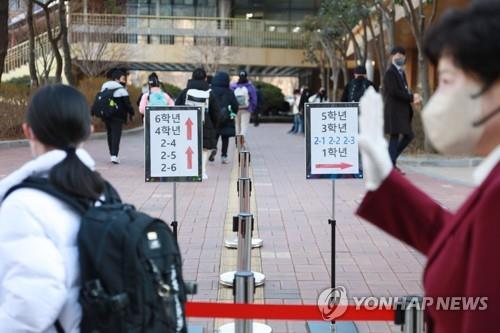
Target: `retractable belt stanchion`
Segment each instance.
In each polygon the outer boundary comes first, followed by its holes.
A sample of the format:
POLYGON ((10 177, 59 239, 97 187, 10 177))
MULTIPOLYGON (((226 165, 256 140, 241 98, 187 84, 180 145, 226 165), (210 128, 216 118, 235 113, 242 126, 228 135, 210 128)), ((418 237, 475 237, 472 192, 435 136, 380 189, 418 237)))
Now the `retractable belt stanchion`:
POLYGON ((397 303, 395 323, 402 326, 402 333, 423 333, 425 329, 424 315, 423 306, 423 300, 421 296, 406 296, 403 301, 398 304, 397 303))
MULTIPOLYGON (((240 211, 238 216, 233 219, 233 231, 237 232, 238 236, 236 240, 237 250, 237 270, 235 271, 224 273, 220 276, 220 284, 233 287, 234 303, 253 304, 255 287, 264 284, 265 277, 262 273, 252 272, 251 267, 251 262, 252 236, 254 224, 254 220, 251 212, 251 201, 252 183, 249 174, 250 153, 244 150, 244 136, 237 136, 236 140, 239 157, 239 172, 240 176, 238 180, 237 187, 240 211)), ((252 319, 239 319, 234 323, 226 324, 219 328, 219 333, 271 333, 272 329, 267 325, 258 323, 254 323, 252 319)))
MULTIPOLYGON (((242 266, 242 261, 246 262, 250 265, 251 253, 251 249, 253 225, 253 217, 250 213, 250 200, 252 188, 251 178, 240 178, 237 185, 240 207, 240 214, 233 219, 233 231, 237 232, 238 236, 237 240, 238 244, 242 238, 242 234, 246 235, 244 239, 246 243, 241 246, 238 246, 237 263, 238 270, 240 270, 244 267, 250 271, 250 266, 242 266), (245 224, 245 227, 251 227, 250 231, 240 228, 240 222, 242 214, 244 216, 250 215, 251 219, 251 223, 249 225, 245 224), (245 248, 248 244, 249 249, 245 248)), ((232 288, 236 271, 232 271, 221 274, 220 279, 221 284, 232 288)), ((256 287, 264 284, 265 280, 265 276, 261 273, 253 272, 256 287)))
MULTIPOLYGON (((245 144, 245 140, 243 135, 237 135, 235 140, 238 153, 239 173, 239 178, 249 178, 249 168, 251 160, 250 152, 246 150, 245 144)), ((236 249, 238 246, 238 239, 236 235, 235 237, 229 238, 224 241, 224 244, 226 248, 236 249)), ((259 238, 252 238, 252 248, 258 248, 263 246, 263 240, 259 238)))
MULTIPOLYGON (((249 173, 249 169, 251 158, 250 152, 246 151, 238 151, 239 171, 239 178, 248 178, 250 177, 249 173)), ((235 249, 238 247, 238 238, 236 235, 235 237, 229 238, 224 241, 225 247, 235 249)), ((251 248, 260 248, 263 244, 263 240, 259 238, 252 238, 251 243, 251 248)), ((250 212, 250 207, 245 209, 241 209, 241 198, 240 201, 240 212, 250 212)), ((242 136, 238 136, 241 138, 236 142, 242 145, 242 140, 243 140, 242 136)), ((235 220, 238 217, 234 217, 235 220)))

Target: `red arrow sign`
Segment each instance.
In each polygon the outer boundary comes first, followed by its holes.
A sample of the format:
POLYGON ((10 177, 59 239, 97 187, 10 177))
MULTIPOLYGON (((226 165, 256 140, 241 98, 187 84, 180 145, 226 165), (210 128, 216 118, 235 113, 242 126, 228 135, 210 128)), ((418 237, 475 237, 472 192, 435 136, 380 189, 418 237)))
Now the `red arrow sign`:
POLYGON ((186 150, 187 160, 187 169, 191 170, 192 168, 192 158, 194 151, 190 148, 192 147, 188 147, 187 152, 186 150))
POLYGON ((347 163, 341 162, 343 163, 337 164, 316 164, 316 168, 321 169, 319 168, 328 169, 342 169, 340 170, 346 169, 352 167, 352 165, 347 163))
POLYGON ((185 123, 187 130, 187 140, 192 140, 192 130, 193 124, 194 124, 190 118, 188 118, 188 119, 185 123))

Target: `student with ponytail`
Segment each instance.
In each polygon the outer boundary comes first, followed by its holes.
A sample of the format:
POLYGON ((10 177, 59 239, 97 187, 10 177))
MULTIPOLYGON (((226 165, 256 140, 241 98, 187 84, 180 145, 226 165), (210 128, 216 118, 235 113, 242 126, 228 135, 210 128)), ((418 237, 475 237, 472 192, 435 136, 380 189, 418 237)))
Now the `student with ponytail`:
POLYGON ((79 291, 79 272, 77 238, 80 225, 80 215, 63 202, 48 194, 35 189, 24 188, 15 191, 6 198, 9 189, 21 183, 28 177, 46 178, 50 184, 59 190, 75 197, 94 201, 102 195, 106 183, 96 171, 94 161, 82 147, 82 143, 88 138, 91 132, 91 122, 88 104, 84 96, 72 87, 60 85, 49 85, 39 90, 33 97, 28 107, 26 123, 22 127, 29 141, 34 159, 0 181, 0 326, 2 332, 54 332, 63 330, 67 333, 80 332, 81 308, 78 301, 79 291))

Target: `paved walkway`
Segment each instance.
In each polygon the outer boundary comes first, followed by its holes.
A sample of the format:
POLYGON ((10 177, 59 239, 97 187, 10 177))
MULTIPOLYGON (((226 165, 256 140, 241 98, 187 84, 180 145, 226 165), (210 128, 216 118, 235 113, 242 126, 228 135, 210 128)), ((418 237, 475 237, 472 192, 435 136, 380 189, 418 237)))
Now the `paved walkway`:
MULTIPOLYGON (((275 124, 263 124, 258 128, 251 127, 248 137, 252 158, 252 170, 254 185, 253 210, 257 220, 257 232, 264 240, 264 248, 253 251, 253 268, 266 274, 267 283, 256 292, 257 302, 276 303, 300 303, 315 304, 317 296, 322 290, 329 287, 330 275, 330 228, 327 221, 331 213, 331 182, 324 180, 305 180, 304 145, 303 137, 286 135, 289 125, 275 124)), ((422 293, 421 277, 425 259, 420 254, 367 223, 362 221, 353 214, 364 194, 363 182, 359 180, 336 181, 337 257, 336 279, 338 284, 347 287, 350 296, 396 296, 422 293)), ((228 226, 237 209, 235 185, 237 174, 234 161, 228 165, 222 165, 217 156, 216 162, 210 164, 208 169, 209 179, 201 183, 179 184, 178 189, 179 240, 183 253, 185 279, 198 281, 199 292, 193 299, 209 301, 231 301, 230 290, 218 285, 219 274, 235 267, 235 252, 223 248, 224 237, 231 234, 228 226)), ((172 184, 148 184, 144 183, 143 142, 142 133, 123 137, 121 157, 122 164, 118 166, 109 164, 104 141, 100 140, 90 141, 86 146, 97 162, 99 171, 116 186, 126 201, 134 204, 140 209, 169 221, 172 219, 172 184)), ((470 187, 432 178, 415 172, 419 168, 407 168, 409 178, 444 206, 455 210, 471 191, 470 187)), ((0 177, 5 176, 30 158, 29 148, 0 149, 0 177)), ((270 321, 275 333, 294 332, 306 332, 304 322, 270 321)), ((399 328, 387 323, 357 323, 360 332, 398 332, 399 328)), ((191 320, 206 327, 206 332, 214 332, 223 321, 207 320, 191 320)), ((234 144, 230 144, 230 156, 234 156, 234 144)))

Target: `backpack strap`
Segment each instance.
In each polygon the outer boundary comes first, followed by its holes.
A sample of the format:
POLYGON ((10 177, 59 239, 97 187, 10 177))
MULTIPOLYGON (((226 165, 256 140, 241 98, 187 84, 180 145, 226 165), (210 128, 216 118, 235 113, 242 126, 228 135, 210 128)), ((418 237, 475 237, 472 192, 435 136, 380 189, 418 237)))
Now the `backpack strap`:
POLYGON ((89 204, 84 202, 83 200, 79 200, 72 197, 57 189, 49 183, 48 179, 36 177, 29 177, 21 183, 9 189, 5 195, 4 200, 11 194, 15 191, 19 189, 26 188, 35 189, 41 191, 54 197, 62 201, 67 204, 74 209, 80 214, 84 214, 88 208, 89 204))

